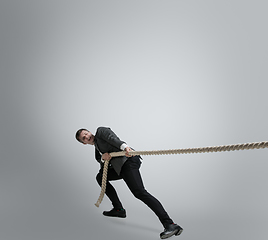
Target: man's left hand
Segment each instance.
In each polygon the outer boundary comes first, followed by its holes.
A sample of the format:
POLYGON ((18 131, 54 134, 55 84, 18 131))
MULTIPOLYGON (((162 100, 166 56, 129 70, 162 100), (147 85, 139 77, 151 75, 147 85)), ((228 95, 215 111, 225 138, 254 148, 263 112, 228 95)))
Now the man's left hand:
POLYGON ((135 155, 130 155, 129 152, 134 151, 129 147, 127 147, 123 150, 127 152, 124 154, 128 157, 131 157, 135 155))

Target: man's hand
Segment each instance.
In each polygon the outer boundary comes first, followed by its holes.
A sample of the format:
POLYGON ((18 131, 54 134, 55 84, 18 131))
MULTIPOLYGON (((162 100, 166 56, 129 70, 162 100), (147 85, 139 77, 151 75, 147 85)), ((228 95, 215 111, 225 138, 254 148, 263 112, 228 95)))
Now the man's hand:
POLYGON ((128 157, 131 157, 135 155, 130 155, 129 152, 134 151, 129 147, 127 147, 123 150, 127 152, 124 154, 128 157))
POLYGON ((102 159, 106 161, 109 160, 111 160, 112 157, 111 156, 109 153, 105 153, 102 155, 102 159))

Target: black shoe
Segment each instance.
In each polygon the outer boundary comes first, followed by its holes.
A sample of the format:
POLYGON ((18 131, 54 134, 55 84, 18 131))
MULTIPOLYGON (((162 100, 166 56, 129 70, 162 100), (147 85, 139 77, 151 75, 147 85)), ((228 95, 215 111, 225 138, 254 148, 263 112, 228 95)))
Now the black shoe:
POLYGON ((103 214, 104 216, 113 217, 126 218, 126 210, 124 209, 117 209, 113 208, 112 210, 108 211, 104 211, 103 214))
POLYGON ((160 236, 161 239, 165 239, 170 237, 174 235, 176 235, 176 236, 181 234, 183 230, 179 225, 173 223, 173 224, 168 225, 164 230, 165 231, 161 233, 160 236))

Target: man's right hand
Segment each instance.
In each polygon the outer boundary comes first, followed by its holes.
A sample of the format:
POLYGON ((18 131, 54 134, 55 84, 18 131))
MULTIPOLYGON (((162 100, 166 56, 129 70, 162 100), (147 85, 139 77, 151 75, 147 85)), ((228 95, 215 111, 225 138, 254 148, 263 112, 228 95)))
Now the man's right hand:
POLYGON ((106 161, 109 160, 111 160, 112 157, 111 156, 109 153, 105 153, 102 155, 102 159, 106 161))

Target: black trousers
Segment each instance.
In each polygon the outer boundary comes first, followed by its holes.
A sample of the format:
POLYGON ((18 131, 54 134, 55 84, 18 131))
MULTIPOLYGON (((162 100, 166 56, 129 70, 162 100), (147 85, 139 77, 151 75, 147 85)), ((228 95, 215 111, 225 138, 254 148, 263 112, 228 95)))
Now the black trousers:
MULTIPOLYGON (((128 159, 124 164, 119 177, 118 175, 112 167, 109 167, 107 179, 106 192, 105 192, 107 196, 111 201, 114 208, 117 209, 123 208, 123 206, 119 199, 115 189, 111 184, 110 181, 116 180, 123 179, 134 196, 146 204, 158 217, 160 221, 163 225, 165 227, 169 224, 173 223, 172 219, 170 218, 160 202, 153 196, 147 192, 143 184, 142 178, 139 170, 141 163, 140 159, 137 155, 128 159)), ((102 182, 102 177, 103 169, 102 167, 96 177, 96 179, 100 186, 102 182)))

